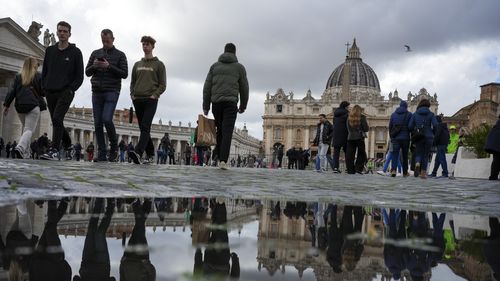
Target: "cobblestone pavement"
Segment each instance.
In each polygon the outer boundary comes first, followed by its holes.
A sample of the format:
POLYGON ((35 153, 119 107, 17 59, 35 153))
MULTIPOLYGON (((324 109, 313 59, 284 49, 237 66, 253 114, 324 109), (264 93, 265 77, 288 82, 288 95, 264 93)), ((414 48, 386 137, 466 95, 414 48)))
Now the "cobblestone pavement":
POLYGON ((94 163, 84 162, 0 159, 0 206, 13 203, 26 198, 44 198, 66 196, 101 196, 105 197, 134 196, 162 197, 217 196, 250 199, 273 199, 334 202, 342 204, 371 205, 385 207, 403 207, 416 210, 435 211, 500 216, 500 182, 496 181, 464 179, 451 180, 447 179, 392 178, 378 175, 353 175, 326 173, 318 173, 311 171, 264 169, 235 168, 225 171, 212 167, 157 165, 137 165, 125 163, 94 163))

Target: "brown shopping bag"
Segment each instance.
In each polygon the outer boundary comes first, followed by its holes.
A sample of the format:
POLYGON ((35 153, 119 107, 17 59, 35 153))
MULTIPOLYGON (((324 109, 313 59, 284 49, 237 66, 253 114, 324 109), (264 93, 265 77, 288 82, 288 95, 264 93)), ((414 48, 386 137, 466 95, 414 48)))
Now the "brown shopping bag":
POLYGON ((216 133, 215 120, 207 118, 204 116, 200 114, 199 116, 198 114, 198 124, 197 141, 196 145, 201 146, 207 146, 216 145, 216 133))

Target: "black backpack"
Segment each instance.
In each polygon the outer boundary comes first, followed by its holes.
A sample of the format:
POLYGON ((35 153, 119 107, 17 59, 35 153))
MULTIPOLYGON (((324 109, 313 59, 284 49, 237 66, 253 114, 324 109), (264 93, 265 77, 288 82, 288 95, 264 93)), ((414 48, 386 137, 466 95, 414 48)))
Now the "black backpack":
POLYGON ((390 131, 390 137, 392 138, 396 138, 400 132, 401 132, 404 127, 407 127, 407 118, 409 114, 408 115, 408 111, 405 115, 404 119, 402 124, 397 124, 392 127, 390 131))

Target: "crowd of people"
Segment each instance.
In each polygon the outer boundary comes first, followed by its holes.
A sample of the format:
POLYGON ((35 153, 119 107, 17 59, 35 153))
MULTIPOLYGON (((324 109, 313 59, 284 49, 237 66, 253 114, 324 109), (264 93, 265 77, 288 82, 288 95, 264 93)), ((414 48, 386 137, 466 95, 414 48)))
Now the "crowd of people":
MULTIPOLYGON (((95 162, 123 162, 125 147, 129 158, 135 165, 154 162, 155 150, 150 134, 152 122, 158 107, 158 100, 166 89, 166 69, 164 63, 157 57, 152 54, 157 40, 150 36, 142 36, 141 41, 144 57, 135 63, 131 72, 130 95, 138 122, 140 133, 139 141, 132 149, 129 145, 119 142, 113 122, 114 112, 120 95, 122 80, 128 77, 128 64, 126 55, 114 46, 114 33, 109 29, 103 29, 100 34, 102 47, 92 52, 85 67, 82 52, 72 43, 68 43, 71 36, 71 24, 61 20, 57 25, 57 36, 60 41, 46 49, 41 73, 37 72, 41 62, 31 57, 26 58, 19 74, 15 77, 13 86, 6 96, 4 103, 4 112, 6 116, 13 101, 23 128, 23 133, 17 144, 9 144, 8 154, 14 153, 16 158, 30 158, 36 153, 40 159, 51 160, 60 160, 64 151, 81 151, 81 144, 73 143, 64 125, 64 118, 77 91, 83 83, 84 74, 91 78, 92 92, 92 104, 96 141, 96 147, 87 151, 89 158, 95 162), (38 123, 40 112, 49 109, 53 130, 51 141, 43 154, 31 149, 30 141, 38 123), (109 146, 105 142, 104 127, 108 136, 109 146)), ((237 114, 246 111, 249 88, 244 66, 238 62, 236 55, 236 46, 232 43, 227 43, 217 62, 210 67, 203 90, 202 110, 206 116, 211 108, 215 119, 217 143, 213 152, 221 169, 227 169, 232 135, 237 114)), ((165 163, 168 157, 173 164, 175 149, 168 144, 168 140, 162 140, 157 151, 158 163, 165 163)))
MULTIPOLYGON (((158 106, 158 100, 166 88, 166 71, 164 63, 152 54, 157 40, 148 35, 140 39, 145 57, 135 63, 131 72, 130 95, 138 122, 140 133, 138 143, 134 146, 118 140, 113 121, 114 113, 121 90, 121 81, 128 77, 128 66, 126 54, 115 47, 113 31, 105 28, 101 32, 102 47, 92 52, 84 68, 82 52, 73 44, 68 42, 71 35, 71 24, 62 21, 57 24, 58 43, 46 49, 42 72, 37 72, 40 62, 30 57, 26 58, 20 73, 15 77, 13 86, 4 100, 4 114, 7 114, 13 101, 24 131, 18 142, 5 144, 7 157, 13 155, 17 158, 28 158, 32 157, 50 160, 61 160, 63 151, 73 151, 76 159, 81 159, 82 144, 73 143, 64 125, 64 117, 77 91, 83 82, 84 73, 91 78, 93 115, 97 144, 86 148, 88 159, 97 162, 125 162, 125 150, 129 160, 136 164, 154 163, 155 151, 150 134, 152 122, 158 106), (49 110, 53 128, 52 140, 47 145, 46 138, 42 142, 30 143, 42 110, 49 110), (104 127, 107 133, 109 146, 105 142, 104 127)), ((395 178, 398 166, 404 177, 408 177, 411 169, 416 177, 437 176, 438 167, 442 166, 442 177, 449 177, 445 154, 450 152, 450 143, 457 144, 456 135, 450 134, 446 124, 430 110, 430 100, 423 99, 419 103, 415 112, 409 112, 407 101, 401 101, 400 105, 391 116, 389 124, 390 139, 388 155, 391 166, 387 162, 383 170, 395 178), (430 173, 429 156, 434 147, 436 154, 436 163, 430 173)), ((204 83, 202 109, 205 116, 212 108, 216 129, 216 143, 214 149, 195 142, 195 165, 203 165, 205 159, 212 159, 222 169, 226 169, 238 160, 230 158, 231 141, 237 114, 245 112, 247 106, 249 89, 245 67, 237 61, 235 44, 229 43, 224 46, 224 52, 210 68, 204 83)), ((367 119, 359 105, 350 106, 349 101, 343 101, 335 111, 332 123, 321 113, 313 145, 317 147, 318 154, 316 158, 315 169, 319 172, 326 171, 329 163, 334 173, 340 173, 340 152, 344 152, 346 174, 364 174, 368 165, 368 171, 373 173, 373 164, 368 161, 365 145, 365 139, 369 130, 367 119)), ((500 168, 499 122, 491 131, 485 150, 493 155, 490 179, 498 179, 500 168)), ((166 133, 156 151, 156 164, 175 164, 175 151, 166 133)), ((310 150, 290 148, 286 153, 289 168, 305 169, 309 162, 310 150)), ((284 145, 278 144, 275 148, 271 166, 283 167, 284 145)), ((191 147, 182 153, 186 164, 191 164, 191 147)), ((456 148, 451 147, 451 153, 456 153, 456 148)))

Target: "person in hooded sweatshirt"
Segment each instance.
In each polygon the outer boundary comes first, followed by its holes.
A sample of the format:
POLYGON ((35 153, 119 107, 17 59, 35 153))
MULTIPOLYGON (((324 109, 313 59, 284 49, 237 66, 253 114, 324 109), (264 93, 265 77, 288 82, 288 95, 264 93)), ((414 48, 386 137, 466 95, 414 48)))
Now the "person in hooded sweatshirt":
POLYGON ((419 102, 416 112, 411 117, 408 127, 413 134, 419 129, 423 134, 422 138, 411 140, 415 142, 415 176, 419 175, 423 179, 427 178, 427 168, 430 150, 437 130, 438 124, 435 115, 430 110, 430 103, 428 99, 424 99, 419 102))
MULTIPOLYGON (((413 114, 407 110, 408 105, 406 101, 401 101, 399 106, 391 116, 389 124, 389 131, 394 133, 394 128, 399 126, 397 134, 391 134, 392 152, 392 159, 400 159, 399 155, 401 151, 402 157, 403 177, 409 177, 408 168, 408 157, 410 138, 410 133, 408 125, 413 114)), ((391 170, 391 176, 396 176, 396 170, 398 161, 392 161, 391 170)))
POLYGON ((448 168, 446 158, 447 147, 450 141, 450 134, 446 123, 442 122, 442 116, 438 116, 436 117, 438 124, 438 126, 434 140, 434 145, 436 146, 437 150, 434 167, 430 175, 432 177, 437 177, 437 171, 441 165, 442 169, 442 177, 448 177, 448 168))
POLYGON ((46 49, 43 65, 42 74, 42 88, 45 94, 50 115, 53 127, 52 142, 51 149, 40 158, 48 160, 60 160, 59 151, 62 143, 65 149, 71 145, 71 139, 64 127, 64 117, 70 106, 76 92, 83 83, 84 75, 84 67, 82 53, 74 44, 70 44, 68 40, 71 36, 71 25, 66 22, 62 21, 57 24, 57 34, 59 41, 56 45, 50 46, 46 49))
POLYGON ((140 129, 140 135, 139 140, 134 150, 129 153, 130 158, 135 164, 150 163, 155 154, 155 149, 150 134, 152 122, 157 109, 159 97, 166 90, 166 72, 165 65, 152 53, 155 46, 156 40, 149 36, 143 36, 141 40, 144 57, 139 61, 134 64, 131 75, 130 95, 134 106, 140 129), (146 156, 143 160, 143 152, 146 152, 146 156))
POLYGON ((332 145, 334 149, 334 155, 333 161, 334 165, 333 169, 334 173, 340 173, 339 166, 339 160, 341 148, 346 154, 348 132, 346 124, 349 112, 348 111, 348 107, 350 103, 346 101, 342 101, 339 106, 334 112, 333 129, 333 138, 332 145))
POLYGON ((208 115, 210 108, 210 104, 212 104, 212 111, 217 129, 215 153, 219 161, 219 167, 225 170, 228 168, 227 161, 228 161, 231 144, 232 136, 236 119, 238 113, 242 114, 246 110, 249 94, 249 87, 245 67, 239 63, 236 54, 236 46, 232 43, 227 43, 224 48, 224 53, 219 57, 218 61, 211 66, 205 81, 203 91, 203 109, 204 115, 208 115), (240 98, 239 108, 237 104, 240 98))
POLYGON ((493 154, 493 160, 491 164, 490 175, 489 180, 498 180, 500 171, 500 115, 499 115, 496 123, 489 132, 485 146, 485 151, 489 153, 493 154))

